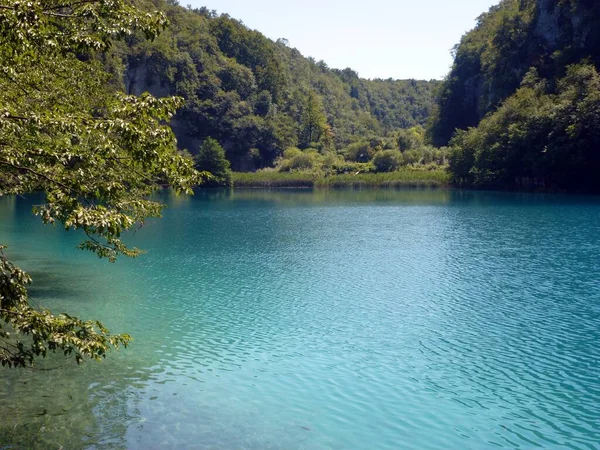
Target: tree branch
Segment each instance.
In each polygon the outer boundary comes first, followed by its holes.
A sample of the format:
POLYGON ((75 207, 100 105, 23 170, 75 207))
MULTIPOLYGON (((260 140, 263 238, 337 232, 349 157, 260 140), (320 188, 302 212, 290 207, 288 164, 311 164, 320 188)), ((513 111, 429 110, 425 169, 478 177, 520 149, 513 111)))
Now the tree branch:
POLYGON ((83 196, 83 194, 72 188, 42 173, 36 171, 30 168, 17 165, 4 160, 0 160, 0 164, 6 165, 14 168, 18 170, 22 170, 33 174, 34 175, 44 179, 52 183, 57 185, 70 192, 78 195, 83 196))
POLYGON ((45 8, 44 11, 50 11, 60 9, 68 8, 72 8, 72 9, 83 4, 86 4, 101 3, 97 0, 83 0, 75 2, 68 4, 58 5, 53 7, 45 8))

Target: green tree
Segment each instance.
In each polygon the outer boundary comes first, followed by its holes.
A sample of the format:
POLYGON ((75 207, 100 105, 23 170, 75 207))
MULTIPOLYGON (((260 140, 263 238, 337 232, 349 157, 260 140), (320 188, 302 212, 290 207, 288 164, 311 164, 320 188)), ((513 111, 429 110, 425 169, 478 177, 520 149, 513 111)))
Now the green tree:
MULTIPOLYGON (((61 223, 67 229, 82 230, 88 238, 79 246, 113 262, 120 255, 136 257, 141 250, 127 247, 121 239, 122 232, 140 225, 148 218, 160 216, 162 205, 150 199, 153 190, 166 182, 179 191, 189 192, 203 177, 193 169, 193 161, 177 152, 174 134, 166 125, 182 102, 176 98, 157 99, 147 94, 139 97, 125 95, 111 88, 110 78, 98 61, 103 52, 108 50, 113 40, 137 30, 152 38, 167 24, 161 13, 143 14, 125 0, 90 0, 83 2, 65 2, 61 0, 32 0, 28 2, 2 0, 0 6, 0 194, 26 194, 37 190, 45 193, 45 204, 34 210, 46 224, 61 223)), ((8 259, 4 245, 0 247, 0 360, 1 365, 22 366, 33 364, 35 358, 57 351, 73 355, 78 363, 87 357, 101 360, 112 346, 127 345, 129 335, 112 335, 97 321, 84 321, 66 314, 55 315, 47 310, 35 308, 29 304, 27 290, 31 278, 8 259)))
POLYGON ((492 114, 483 119, 477 127, 458 131, 451 142, 450 170, 456 182, 490 187, 519 185, 552 187, 579 190, 600 190, 600 183, 597 175, 600 170, 600 109, 600 76, 594 66, 586 64, 568 66, 566 76, 554 83, 538 78, 535 70, 530 71, 515 94, 510 97, 492 114))
POLYGON ((546 1, 538 0, 502 0, 480 16, 476 27, 464 35, 453 51, 454 62, 450 72, 437 92, 436 107, 432 113, 428 128, 428 140, 435 145, 442 146, 447 144, 457 129, 465 130, 476 126, 489 114, 494 112, 509 97, 519 89, 522 80, 532 66, 551 83, 564 76, 566 67, 586 59, 598 69, 600 65, 600 9, 597 1, 585 0, 546 1), (564 17, 572 20, 563 22, 564 17))
POLYGON ((403 155, 397 150, 385 150, 377 153, 374 157, 372 163, 375 168, 376 172, 391 172, 396 170, 402 165, 403 159, 403 155))
POLYGON ((397 140, 398 148, 403 152, 411 150, 420 148, 424 143, 424 129, 421 127, 411 127, 413 128, 399 130, 397 140))
POLYGON ((312 143, 317 143, 327 131, 327 121, 321 97, 315 92, 315 91, 310 90, 306 98, 302 115, 301 138, 301 145, 303 148, 310 147, 312 143))
POLYGON ((213 138, 207 138, 201 146, 198 153, 195 158, 195 165, 198 170, 210 173, 213 176, 204 184, 211 187, 222 186, 231 186, 232 182, 232 177, 230 163, 225 156, 225 152, 221 145, 213 138))
POLYGON ((433 103, 433 89, 439 82, 408 80, 363 80, 351 69, 337 70, 305 57, 281 40, 275 43, 231 17, 200 9, 183 8, 172 1, 144 0, 138 4, 145 8, 159 7, 174 23, 151 43, 135 35, 115 45, 105 61, 111 71, 124 74, 126 92, 138 94, 147 91, 158 97, 176 95, 186 99, 174 122, 174 130, 182 147, 190 148, 208 137, 216 138, 225 149, 234 170, 248 170, 272 165, 288 146, 314 147, 322 153, 341 150, 356 140, 389 137, 398 129, 425 124, 433 103), (258 157, 248 155, 251 149, 258 149, 258 157))
POLYGON ((343 150, 343 154, 348 161, 359 162, 364 163, 370 161, 376 151, 371 147, 369 142, 363 141, 359 141, 351 144, 343 150))

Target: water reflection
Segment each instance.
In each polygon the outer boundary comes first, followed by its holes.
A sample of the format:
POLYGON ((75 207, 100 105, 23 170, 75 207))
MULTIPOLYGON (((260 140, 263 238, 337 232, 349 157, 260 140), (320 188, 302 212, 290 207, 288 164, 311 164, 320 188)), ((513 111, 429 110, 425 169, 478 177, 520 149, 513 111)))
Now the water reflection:
POLYGON ((280 190, 258 189, 235 189, 228 192, 206 192, 206 198, 226 196, 230 201, 249 201, 253 202, 260 201, 271 202, 288 206, 293 206, 329 204, 343 205, 361 203, 388 203, 393 202, 397 203, 426 205, 445 204, 450 200, 451 191, 446 189, 367 189, 363 190, 329 189, 292 189, 280 190))
POLYGON ((0 223, 0 242, 8 242, 35 277, 34 295, 42 305, 86 317, 97 317, 116 332, 127 331, 135 337, 131 349, 116 354, 103 363, 79 366, 58 357, 45 363, 56 371, 0 371, 0 408, 8 419, 0 423, 0 442, 26 448, 264 448, 488 448, 495 447, 594 448, 600 437, 595 405, 600 401, 596 370, 600 317, 598 271, 600 202, 592 198, 439 190, 317 191, 219 190, 199 192, 194 198, 174 197, 167 191, 158 194, 169 203, 162 221, 151 221, 126 241, 149 251, 141 259, 109 265, 75 249, 78 236, 43 227, 21 200, 9 208, 10 224, 0 223))

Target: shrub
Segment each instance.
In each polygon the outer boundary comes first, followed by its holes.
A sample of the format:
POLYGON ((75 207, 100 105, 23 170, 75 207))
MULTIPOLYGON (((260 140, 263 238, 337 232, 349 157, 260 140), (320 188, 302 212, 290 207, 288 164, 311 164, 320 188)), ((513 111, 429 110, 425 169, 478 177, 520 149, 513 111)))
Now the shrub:
POLYGON ((372 162, 376 172, 391 172, 397 170, 403 162, 403 154, 396 150, 385 150, 376 154, 372 162))
POLYGON ((231 186, 232 182, 230 163, 226 158, 224 150, 218 142, 214 139, 209 137, 203 143, 200 148, 198 153, 195 158, 195 166, 198 170, 210 172, 214 177, 203 185, 207 187, 226 186, 231 186))
POLYGON ((421 163, 424 164, 428 164, 434 162, 436 159, 436 150, 434 147, 428 146, 425 146, 421 147, 421 163))
POLYGON ((398 149, 403 152, 412 150, 417 149, 423 145, 424 139, 424 131, 422 127, 414 127, 409 129, 402 129, 398 131, 397 136, 397 141, 398 149))
POLYGON ((333 153, 328 153, 328 154, 322 156, 322 163, 323 167, 330 168, 334 167, 337 165, 342 164, 344 163, 344 159, 340 156, 333 153))
POLYGON ((347 161, 362 162, 364 163, 370 161, 373 155, 373 151, 368 142, 357 142, 350 145, 343 150, 343 153, 347 161))
POLYGON ((365 173, 369 173, 374 171, 374 166, 370 163, 357 163, 345 161, 341 161, 332 167, 332 171, 336 174, 350 174, 365 173))
POLYGON ((302 154, 302 152, 299 148, 291 147, 286 149, 283 153, 283 158, 286 159, 290 160, 302 154))
POLYGON ((315 158, 312 154, 303 153, 296 156, 290 161, 289 170, 303 170, 312 169, 315 164, 315 158))
POLYGON ((403 160, 404 164, 408 165, 415 164, 419 163, 421 160, 421 154, 419 151, 415 150, 410 150, 402 153, 403 157, 403 160))

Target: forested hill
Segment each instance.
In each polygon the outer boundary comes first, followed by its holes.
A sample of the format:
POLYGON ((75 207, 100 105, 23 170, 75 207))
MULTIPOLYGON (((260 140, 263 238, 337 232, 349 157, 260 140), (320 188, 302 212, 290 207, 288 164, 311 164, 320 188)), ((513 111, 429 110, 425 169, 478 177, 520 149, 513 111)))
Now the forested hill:
POLYGON ((454 50, 455 61, 440 93, 440 102, 431 132, 436 145, 446 145, 457 127, 463 129, 477 125, 484 116, 498 107, 503 100, 515 93, 530 68, 535 67, 540 78, 555 79, 565 75, 567 65, 581 62, 585 58, 597 67, 600 63, 600 3, 596 0, 504 0, 480 16, 476 28, 465 35, 454 50))
POLYGON ((185 98, 185 104, 172 123, 181 147, 195 153, 206 137, 214 138, 223 145, 235 170, 249 170, 270 165, 287 147, 314 148, 322 152, 340 150, 358 140, 393 139, 395 130, 426 124, 433 105, 433 90, 440 82, 408 80, 366 80, 350 69, 338 70, 329 68, 324 62, 305 57, 281 38, 276 43, 225 14, 220 15, 206 8, 194 9, 184 8, 174 3, 158 1, 146 5, 147 9, 160 9, 166 13, 172 24, 152 43, 134 35, 115 47, 106 62, 118 74, 127 93, 138 94, 147 91, 157 96, 176 95, 185 98))
POLYGON ((485 186, 511 186, 517 184, 531 184, 570 189, 599 189, 600 185, 600 81, 598 74, 600 63, 600 2, 596 0, 504 0, 480 16, 476 28, 465 35, 455 49, 455 60, 451 71, 439 91, 438 100, 428 131, 429 140, 436 145, 446 145, 453 136, 454 155, 451 159, 451 170, 456 182, 485 186))

